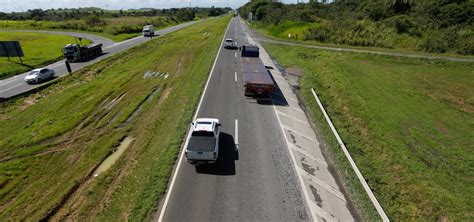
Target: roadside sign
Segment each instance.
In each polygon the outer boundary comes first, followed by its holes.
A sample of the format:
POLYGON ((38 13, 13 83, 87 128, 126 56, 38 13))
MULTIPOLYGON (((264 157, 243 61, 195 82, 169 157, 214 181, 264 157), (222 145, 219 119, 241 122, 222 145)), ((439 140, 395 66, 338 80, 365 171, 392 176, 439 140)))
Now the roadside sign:
POLYGON ((17 57, 17 55, 22 63, 21 57, 24 57, 24 53, 23 52, 20 44, 19 41, 0 41, 0 57, 8 57, 9 61, 10 59, 10 57, 17 57))

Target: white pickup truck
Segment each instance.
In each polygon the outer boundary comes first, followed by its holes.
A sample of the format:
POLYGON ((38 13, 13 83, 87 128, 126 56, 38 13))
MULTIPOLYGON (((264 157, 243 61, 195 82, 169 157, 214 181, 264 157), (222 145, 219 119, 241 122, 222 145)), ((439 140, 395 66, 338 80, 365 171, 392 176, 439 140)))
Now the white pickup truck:
POLYGON ((185 156, 188 162, 195 165, 209 163, 215 163, 218 157, 219 149, 219 145, 220 125, 218 119, 208 118, 197 118, 191 125, 191 134, 187 142, 187 145, 185 151, 185 156))

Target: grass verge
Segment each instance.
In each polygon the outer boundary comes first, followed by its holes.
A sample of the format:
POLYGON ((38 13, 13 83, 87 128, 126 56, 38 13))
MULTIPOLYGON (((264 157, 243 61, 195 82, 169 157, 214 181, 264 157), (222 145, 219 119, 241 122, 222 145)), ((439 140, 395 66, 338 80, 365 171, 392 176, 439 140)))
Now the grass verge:
POLYGON ((108 18, 98 18, 94 24, 83 19, 79 19, 64 21, 36 21, 32 20, 20 21, 16 21, 6 20, 0 21, 0 29, 24 29, 62 31, 67 31, 84 32, 102 36, 113 40, 114 41, 118 42, 142 35, 142 30, 144 25, 151 24, 155 25, 156 30, 162 29, 171 26, 176 25, 184 21, 180 21, 164 16, 147 17, 144 16, 140 17, 130 17, 108 18))
MULTIPOLYGON (((66 44, 77 42, 74 37, 39 33, 17 32, 0 32, 0 41, 20 41, 25 57, 22 58, 24 64, 21 64, 17 56, 10 58, 11 61, 4 57, 0 58, 0 79, 4 79, 33 69, 41 67, 59 60, 63 58, 63 54, 61 50, 66 44)), ((90 40, 84 39, 84 44, 89 44, 90 40)))
POLYGON ((400 58, 365 54, 332 52, 321 50, 270 44, 265 44, 266 49, 285 67, 300 67, 304 72, 301 82, 301 95, 315 124, 324 136, 341 175, 345 178, 351 194, 368 219, 375 217, 370 210, 370 203, 365 200, 359 201, 364 195, 356 179, 350 175, 347 162, 326 124, 310 90, 315 88, 347 147, 366 179, 387 213, 392 220, 429 220, 470 221, 474 219, 472 210, 474 203, 471 197, 474 193, 474 159, 473 152, 474 124, 474 65, 470 63, 461 63, 400 58))
POLYGON ((474 55, 461 55, 453 52, 439 53, 431 53, 419 51, 416 48, 416 43, 409 43, 411 38, 404 39, 405 35, 400 35, 396 37, 394 41, 397 42, 397 47, 388 48, 369 46, 358 46, 329 43, 324 43, 314 40, 304 40, 303 37, 306 30, 310 28, 315 28, 319 27, 319 23, 298 22, 292 21, 287 21, 279 25, 266 26, 255 22, 252 27, 256 32, 271 39, 294 43, 327 47, 342 48, 364 50, 368 50, 376 52, 386 52, 417 55, 428 56, 446 56, 456 58, 464 58, 473 59, 474 55), (291 37, 288 39, 288 33, 291 33, 291 37))
POLYGON ((1 217, 16 220, 64 219, 69 220, 147 220, 165 190, 176 156, 210 70, 221 40, 230 17, 222 17, 217 19, 208 20, 153 40, 95 64, 62 79, 50 87, 36 94, 2 103, 0 109, 0 184, 2 188, 0 194, 1 217), (126 135, 136 139, 108 171, 95 178, 91 175, 94 170, 117 146, 126 135), (143 78, 146 71, 156 72, 155 77, 143 78))

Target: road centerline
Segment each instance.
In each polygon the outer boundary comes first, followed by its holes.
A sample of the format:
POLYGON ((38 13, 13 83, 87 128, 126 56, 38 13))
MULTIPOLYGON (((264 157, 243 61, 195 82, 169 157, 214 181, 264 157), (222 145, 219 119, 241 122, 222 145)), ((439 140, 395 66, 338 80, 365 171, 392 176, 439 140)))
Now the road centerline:
MULTIPOLYGON (((157 221, 162 222, 172 191, 182 164, 184 157, 184 153, 185 153, 182 148, 180 151, 181 153, 178 158, 179 158, 174 174, 172 177, 171 182, 166 193, 166 196, 163 204, 161 208, 159 216, 157 221)), ((210 81, 213 75, 216 64, 219 57, 220 56, 223 44, 232 23, 232 19, 228 24, 225 32, 221 41, 219 49, 216 56, 213 64, 208 78, 196 110, 193 117, 193 120, 195 120, 201 108, 202 103, 206 94, 209 84, 210 81)), ((183 147, 183 148, 187 146, 191 133, 189 132, 188 131, 186 141, 183 147)))

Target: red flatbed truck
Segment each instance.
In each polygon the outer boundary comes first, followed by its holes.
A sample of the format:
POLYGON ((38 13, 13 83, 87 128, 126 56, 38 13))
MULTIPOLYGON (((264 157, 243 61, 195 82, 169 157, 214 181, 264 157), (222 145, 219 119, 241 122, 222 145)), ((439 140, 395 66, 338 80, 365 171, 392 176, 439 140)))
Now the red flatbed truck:
POLYGON ((253 97, 261 96, 270 95, 275 87, 273 80, 262 61, 259 57, 259 47, 252 45, 247 45, 241 47, 241 65, 243 77, 243 81, 245 90, 245 96, 255 96, 253 97))

